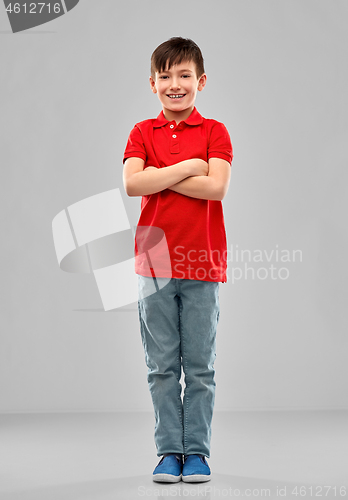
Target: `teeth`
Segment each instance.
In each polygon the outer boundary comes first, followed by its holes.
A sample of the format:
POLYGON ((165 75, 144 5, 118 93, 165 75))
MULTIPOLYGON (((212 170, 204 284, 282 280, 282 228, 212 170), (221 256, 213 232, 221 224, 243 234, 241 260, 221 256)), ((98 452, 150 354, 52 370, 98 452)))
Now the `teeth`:
POLYGON ((180 98, 184 96, 185 95, 169 95, 170 98, 180 98))

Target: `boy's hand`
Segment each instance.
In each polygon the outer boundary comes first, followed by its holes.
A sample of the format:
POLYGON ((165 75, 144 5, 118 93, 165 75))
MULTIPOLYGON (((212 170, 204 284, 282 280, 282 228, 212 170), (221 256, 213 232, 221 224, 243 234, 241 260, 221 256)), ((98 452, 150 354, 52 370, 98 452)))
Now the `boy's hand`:
POLYGON ((190 176, 207 176, 209 171, 209 167, 207 162, 203 160, 198 158, 194 158, 194 159, 185 160, 181 163, 187 163, 188 169, 189 167, 190 176))

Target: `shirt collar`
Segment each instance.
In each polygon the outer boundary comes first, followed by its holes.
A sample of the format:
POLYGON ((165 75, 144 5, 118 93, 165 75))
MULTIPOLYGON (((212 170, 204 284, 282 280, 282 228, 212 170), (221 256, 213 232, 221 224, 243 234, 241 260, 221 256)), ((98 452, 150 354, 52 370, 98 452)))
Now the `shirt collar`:
MULTIPOLYGON (((181 120, 183 121, 188 125, 198 125, 202 123, 203 122, 203 118, 197 110, 195 106, 190 116, 185 120, 181 120)), ((170 122, 166 119, 162 110, 160 114, 158 116, 153 123, 153 127, 161 127, 170 122)))

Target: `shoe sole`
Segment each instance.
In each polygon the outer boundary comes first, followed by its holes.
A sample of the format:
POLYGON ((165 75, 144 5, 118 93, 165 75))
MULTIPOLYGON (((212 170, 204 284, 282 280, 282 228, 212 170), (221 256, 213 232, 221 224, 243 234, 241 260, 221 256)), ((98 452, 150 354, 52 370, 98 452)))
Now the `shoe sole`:
POLYGON ((153 475, 153 481, 158 482, 162 482, 175 483, 181 481, 181 475, 177 476, 176 476, 169 474, 161 473, 159 474, 153 475))
POLYGON ((196 474, 197 475, 192 475, 182 476, 182 481, 185 482, 193 483, 194 482, 206 482, 211 480, 211 473, 210 475, 206 475, 196 474))

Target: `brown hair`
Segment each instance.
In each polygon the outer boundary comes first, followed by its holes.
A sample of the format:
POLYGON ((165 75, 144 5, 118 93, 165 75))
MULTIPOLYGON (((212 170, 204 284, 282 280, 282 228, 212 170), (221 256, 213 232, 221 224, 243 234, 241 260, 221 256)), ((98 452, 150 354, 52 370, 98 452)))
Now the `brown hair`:
POLYGON ((196 69, 196 74, 198 79, 205 72, 204 67, 204 60, 200 49, 196 43, 190 39, 186 39, 181 37, 173 37, 158 46, 153 53, 151 57, 151 75, 154 80, 156 71, 161 72, 171 68, 173 65, 192 61, 195 63, 196 69), (165 67, 168 61, 168 68, 165 67))

